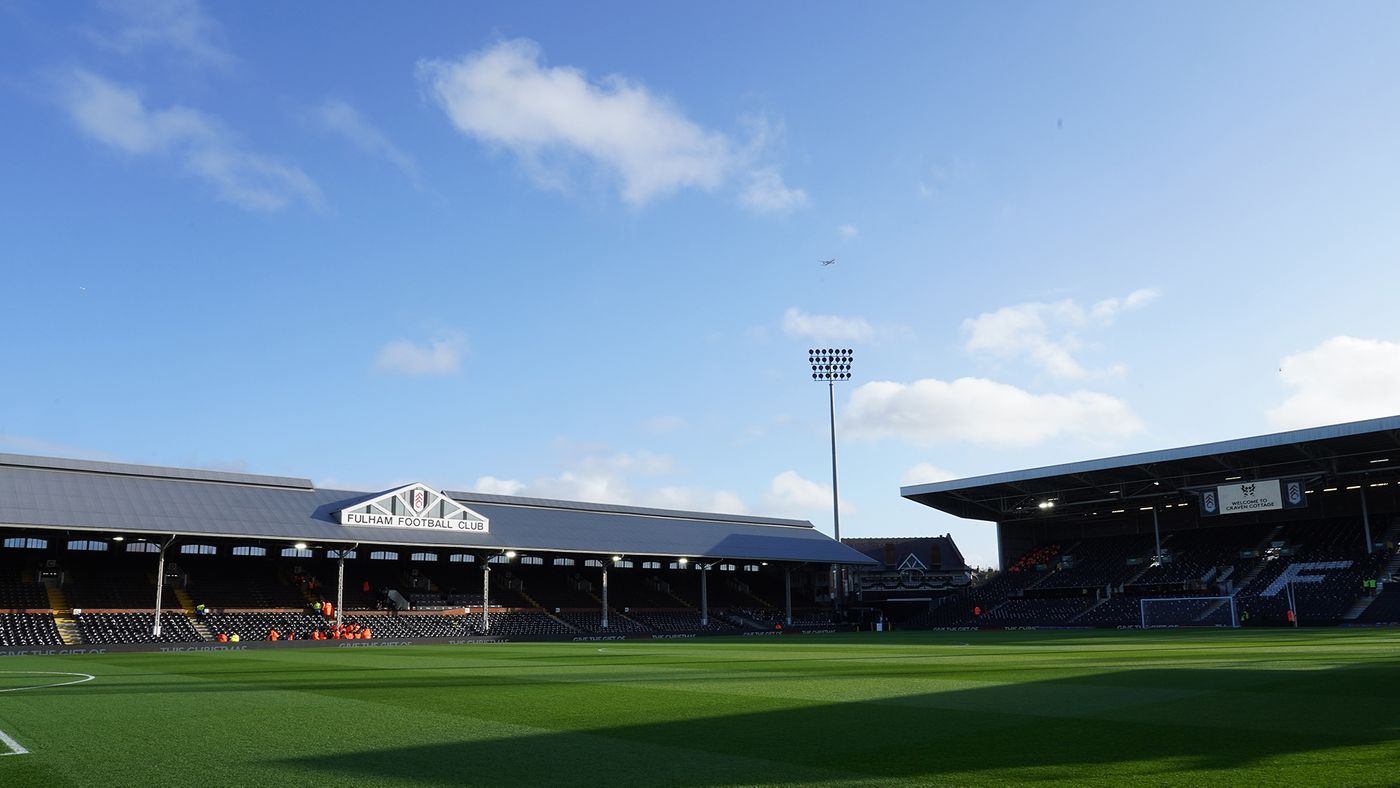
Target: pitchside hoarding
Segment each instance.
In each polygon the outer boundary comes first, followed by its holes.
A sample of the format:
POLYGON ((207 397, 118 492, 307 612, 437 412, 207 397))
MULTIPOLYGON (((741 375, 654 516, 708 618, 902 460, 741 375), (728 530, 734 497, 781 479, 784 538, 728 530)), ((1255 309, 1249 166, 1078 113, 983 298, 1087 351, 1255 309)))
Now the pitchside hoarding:
POLYGON ((1305 484, 1303 479, 1272 479, 1251 481, 1217 487, 1200 493, 1200 511, 1203 516, 1209 516, 1307 507, 1305 484))

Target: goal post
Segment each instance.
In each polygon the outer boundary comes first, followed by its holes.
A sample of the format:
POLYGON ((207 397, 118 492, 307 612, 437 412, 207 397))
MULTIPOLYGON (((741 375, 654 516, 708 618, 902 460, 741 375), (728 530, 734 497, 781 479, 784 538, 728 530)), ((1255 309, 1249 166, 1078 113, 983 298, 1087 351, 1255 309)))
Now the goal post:
POLYGON ((1154 628, 1197 626, 1206 627, 1238 627, 1239 623, 1235 601, 1232 596, 1194 596, 1190 597, 1140 598, 1140 623, 1143 629, 1154 628))

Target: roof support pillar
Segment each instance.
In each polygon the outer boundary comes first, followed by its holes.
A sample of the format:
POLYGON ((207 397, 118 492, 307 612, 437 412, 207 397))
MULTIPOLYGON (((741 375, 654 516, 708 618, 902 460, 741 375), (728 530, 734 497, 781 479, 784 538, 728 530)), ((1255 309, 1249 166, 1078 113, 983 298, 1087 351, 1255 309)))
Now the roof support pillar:
POLYGON ((791 591, 792 571, 791 567, 786 567, 784 570, 785 583, 784 581, 785 623, 786 626, 792 626, 792 598, 791 591))
POLYGON ((489 587, 491 567, 489 557, 483 557, 483 578, 482 609, 483 633, 488 635, 490 631, 489 598, 489 587))
POLYGON ((701 564, 701 626, 706 627, 709 623, 707 581, 709 566, 708 564, 701 564))
POLYGON ((338 562, 337 593, 335 611, 335 625, 337 632, 341 628, 343 620, 344 596, 345 551, 343 548, 339 551, 338 562))
POLYGON ((157 639, 161 636, 162 628, 161 621, 162 599, 163 587, 165 583, 165 574, 164 570, 166 549, 172 545, 176 537, 172 535, 161 548, 159 554, 156 581, 156 588, 153 634, 157 639))
POLYGON ((603 563, 602 572, 602 609, 601 628, 606 631, 609 626, 608 567, 607 560, 605 559, 603 563))
POLYGON ((1162 551, 1161 550, 1161 543, 1158 518, 1158 510, 1155 504, 1152 510, 1154 530, 1155 546, 1155 554, 1160 564, 1162 551))
POLYGON ((1366 551, 1368 555, 1372 553, 1373 549, 1373 541, 1370 529, 1369 514, 1366 495, 1366 486, 1364 481, 1359 489, 1361 505, 1363 530, 1364 534, 1366 551))

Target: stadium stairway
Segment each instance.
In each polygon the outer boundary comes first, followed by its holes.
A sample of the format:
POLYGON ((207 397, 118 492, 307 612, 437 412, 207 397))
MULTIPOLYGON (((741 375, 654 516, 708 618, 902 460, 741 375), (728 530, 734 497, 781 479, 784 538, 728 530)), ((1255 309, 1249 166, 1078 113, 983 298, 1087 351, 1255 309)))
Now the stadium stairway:
POLYGON ((756 607, 762 609, 774 610, 777 607, 772 603, 754 594, 751 587, 748 583, 734 579, 729 579, 728 583, 731 588, 740 594, 750 603, 749 606, 756 607))
POLYGON ((698 610, 697 607, 678 595, 668 587, 666 593, 670 598, 675 600, 680 606, 688 610, 698 610))
MULTIPOLYGON (((1267 562, 1259 559, 1250 570, 1239 582, 1234 584, 1234 592, 1230 595, 1235 596, 1241 591, 1249 586, 1265 568, 1267 562)), ((1256 547, 1256 552, 1262 557, 1283 529, 1283 525, 1278 525, 1272 528, 1256 547)))
POLYGON ((1023 590, 1031 590, 1047 584, 1058 572, 1055 566, 1061 559, 1065 555, 1073 555, 1081 543, 1077 542, 1067 548, 1058 550, 1054 555, 1049 557, 1045 562, 1049 568, 1048 571, 1043 572, 1041 577, 1026 584, 1023 590))
POLYGON ((197 614, 193 600, 184 588, 175 588, 174 593, 192 627, 204 641, 213 641, 215 636, 197 614))
POLYGON ((1106 596, 1099 599, 1092 605, 1085 610, 1079 613, 1068 620, 1065 624, 1074 625, 1085 617, 1090 615, 1093 611, 1110 601, 1114 597, 1106 596))
MULTIPOLYGON (((646 630, 647 627, 624 613, 616 607, 610 605, 608 613, 610 619, 622 619, 646 630)), ((602 607, 602 599, 596 594, 590 591, 589 596, 598 604, 600 611, 602 607)))
MULTIPOLYGON (((1265 568, 1266 561, 1258 560, 1254 565, 1238 582, 1231 585, 1232 590, 1229 595, 1232 599, 1236 598, 1240 592, 1251 584, 1265 568)), ((1284 526, 1280 524, 1273 527, 1256 546, 1256 552, 1262 556, 1267 548, 1277 539, 1284 526)), ((1223 600, 1202 613, 1197 620, 1206 620, 1220 611, 1228 603, 1223 600)), ((1231 572, 1220 575, 1217 579, 1224 580, 1233 573, 1234 568, 1232 564, 1231 572)))
MULTIPOLYGON (((1362 616, 1369 607, 1379 598, 1379 594, 1360 597, 1356 602, 1342 617, 1342 621, 1353 621, 1362 616)), ((1396 576, 1396 572, 1400 572, 1400 550, 1396 550, 1392 555, 1391 559, 1379 573, 1376 579, 1385 580, 1396 576)), ((1381 539, 1389 544, 1393 544, 1400 535, 1400 521, 1396 522, 1381 539)))
POLYGON ((64 645, 76 645, 84 642, 77 623, 63 591, 54 580, 45 580, 44 585, 57 630, 64 645))
MULTIPOLYGON (((548 609, 540 605, 538 601, 524 591, 523 587, 516 592, 523 598, 534 608, 541 612, 553 621, 575 632, 582 632, 583 630, 567 622, 556 616, 548 609)), ((598 600, 600 606, 601 608, 601 600, 598 600)))
MULTIPOLYGON (((1153 567, 1151 562, 1146 562, 1141 565, 1141 568, 1118 586, 1118 590, 1122 591, 1122 588, 1133 584, 1145 574, 1153 567)), ((1164 548, 1167 540, 1163 540, 1164 548)))

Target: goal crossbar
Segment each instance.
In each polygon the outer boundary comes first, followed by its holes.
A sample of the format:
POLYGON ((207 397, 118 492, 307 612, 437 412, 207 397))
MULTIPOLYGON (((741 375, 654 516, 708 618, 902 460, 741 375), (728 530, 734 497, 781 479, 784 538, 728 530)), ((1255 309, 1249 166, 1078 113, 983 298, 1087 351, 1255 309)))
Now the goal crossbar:
MULTIPOLYGON (((1234 596, 1188 596, 1186 597, 1157 597, 1140 599, 1140 625, 1144 628, 1170 626, 1220 626, 1239 627, 1239 622, 1234 596), (1180 621, 1170 624, 1148 624, 1148 607, 1160 603, 1189 603, 1200 603, 1189 607, 1190 621, 1180 621), (1224 612, 1228 610, 1228 624, 1207 624, 1202 620, 1224 612)), ((1186 606, 1178 604, 1175 608, 1181 608, 1186 606)))

